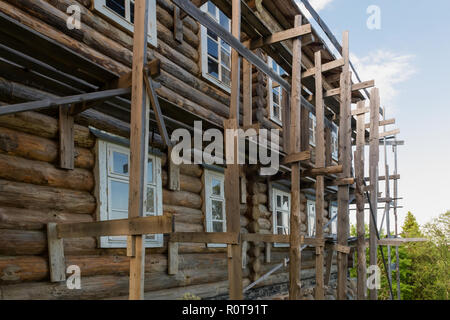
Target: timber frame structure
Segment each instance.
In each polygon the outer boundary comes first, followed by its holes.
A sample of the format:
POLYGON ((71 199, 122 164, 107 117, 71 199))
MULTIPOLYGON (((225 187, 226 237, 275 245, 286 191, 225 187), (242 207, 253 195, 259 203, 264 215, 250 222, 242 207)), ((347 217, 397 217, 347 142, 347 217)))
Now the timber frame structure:
MULTIPOLYGON (((337 266, 337 299, 346 300, 349 295, 348 270, 356 248, 358 259, 357 299, 366 299, 365 224, 366 203, 370 204, 370 264, 376 264, 377 250, 380 245, 399 245, 409 239, 377 239, 378 202, 383 202, 388 229, 390 208, 398 209, 397 166, 392 177, 385 159, 386 195, 381 199, 378 190, 378 169, 380 141, 397 149, 399 130, 379 132, 379 127, 395 124, 395 120, 386 119, 380 104, 379 92, 372 81, 361 82, 349 60, 349 33, 344 32, 341 46, 306 0, 301 0, 342 56, 337 60, 292 0, 271 1, 211 0, 213 4, 231 19, 231 33, 198 8, 208 1, 158 0, 158 19, 171 22, 167 25, 158 24, 158 36, 165 40, 156 48, 149 44, 145 26, 149 24, 149 0, 135 0, 133 36, 111 31, 90 11, 94 0, 77 0, 82 7, 82 30, 61 30, 67 16, 64 12, 71 1, 34 1, 22 0, 14 8, 13 1, 0 1, 0 61, 2 73, 0 119, 2 141, 27 118, 57 117, 54 133, 59 145, 53 147, 59 168, 43 166, 45 175, 36 178, 36 169, 20 179, 5 171, 19 170, 12 164, 5 164, 11 155, 43 161, 47 157, 31 150, 40 138, 33 138, 34 128, 26 129, 30 150, 13 147, 1 147, 0 192, 14 194, 21 185, 16 181, 47 186, 40 189, 50 202, 68 199, 74 203, 71 207, 60 205, 61 210, 86 212, 76 204, 85 195, 75 190, 71 199, 70 186, 77 183, 85 153, 82 148, 84 136, 80 124, 92 127, 87 136, 109 136, 130 146, 129 175, 128 219, 96 221, 89 218, 72 221, 68 218, 45 219, 48 254, 48 273, 51 282, 60 283, 66 280, 67 253, 73 251, 70 240, 106 236, 127 236, 125 270, 129 263, 128 295, 122 289, 114 296, 126 296, 130 299, 145 299, 148 285, 145 275, 155 262, 144 245, 147 234, 164 234, 167 242, 167 274, 176 278, 181 271, 179 252, 182 244, 226 244, 228 280, 225 285, 230 299, 243 299, 245 292, 264 281, 283 265, 261 269, 261 247, 267 264, 271 262, 272 243, 288 245, 289 281, 289 299, 296 300, 306 297, 302 285, 302 255, 307 247, 314 262, 314 299, 326 299, 335 251, 337 266), (166 184, 169 197, 185 188, 186 169, 172 161, 171 152, 174 146, 168 134, 179 127, 193 132, 193 121, 202 121, 204 129, 281 129, 281 170, 265 182, 290 186, 290 234, 259 233, 261 185, 254 177, 259 175, 259 166, 228 164, 224 170, 224 184, 226 211, 226 232, 202 232, 198 230, 177 230, 178 209, 173 206, 161 216, 145 216, 148 148, 164 150, 167 168, 166 184), (196 67, 184 62, 187 56, 198 56, 191 43, 197 43, 201 24, 231 46, 229 97, 188 76, 188 70, 196 67), (280 127, 268 120, 262 100, 267 77, 282 89, 283 123, 280 127), (302 196, 304 190, 315 196, 315 234, 305 236, 305 209, 302 196), (357 240, 350 237, 350 204, 357 204, 357 240), (331 129, 339 126, 338 160, 331 156, 331 129), (308 144, 309 112, 316 116, 314 151, 308 144), (283 78, 266 63, 264 56, 269 56, 289 74, 283 78), (369 178, 364 175, 364 156, 366 143, 370 145, 369 178), (331 200, 337 202, 337 216, 324 215, 331 200), (202 93, 193 104, 186 96, 191 87, 202 93), (69 191, 57 192, 50 188, 57 179, 67 180, 59 185, 69 191), (336 238, 325 233, 336 218, 337 224, 336 238), (389 189, 391 180, 395 181, 393 199, 389 189), (200 99, 204 100, 210 109, 200 106, 200 99), (366 114, 370 114, 370 124, 365 124, 366 114), (108 55, 121 62, 105 59, 108 55), (184 83, 177 83, 175 73, 184 83), (36 88, 27 91, 26 85, 36 88)), ((14 263, 7 259, 15 252, 14 238, 8 228, 19 229, 4 207, 14 207, 29 210, 30 194, 18 205, 0 195, 0 242, 3 272, 14 263)), ((0 289, 4 298, 37 298, 38 288, 35 295, 24 296, 27 285, 4 277, 0 289)), ((236 155, 238 144, 226 137, 225 150, 236 155)), ((147 298, 158 298, 165 289, 163 285, 147 298)), ((370 299, 376 299, 376 290, 370 290, 370 299)), ((187 200, 183 198, 178 200, 180 208, 187 200)), ((16 145, 23 138, 16 134, 16 145)), ((89 203, 88 213, 96 204, 89 203)), ((94 291, 85 297, 96 297, 94 291)), ((106 293, 102 298, 115 297, 106 293)), ((91 162, 83 168, 93 168, 91 162)), ((45 204, 49 212, 53 205, 45 204)))

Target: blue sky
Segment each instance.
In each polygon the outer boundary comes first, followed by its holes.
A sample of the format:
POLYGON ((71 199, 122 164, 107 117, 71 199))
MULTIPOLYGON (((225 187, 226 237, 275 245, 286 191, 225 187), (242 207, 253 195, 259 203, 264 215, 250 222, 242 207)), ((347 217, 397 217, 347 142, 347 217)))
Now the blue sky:
MULTIPOLYGON (((406 141, 406 145, 399 148, 399 171, 401 178, 399 185, 400 196, 404 198, 400 203, 405 208, 399 210, 400 226, 408 210, 413 212, 422 225, 450 208, 450 171, 448 166, 450 158, 450 105, 449 101, 450 87, 450 1, 446 0, 413 1, 401 0, 310 0, 336 37, 341 42, 343 30, 349 30, 351 59, 363 81, 374 79, 380 89, 381 102, 387 109, 387 118, 395 117, 398 123, 388 129, 400 128, 401 132, 398 138, 406 141), (366 23, 368 17, 367 8, 372 5, 379 6, 381 15, 381 30, 368 30, 366 23)), ((384 157, 381 153, 380 175, 384 175, 384 157)), ((384 191, 384 183, 380 184, 380 191, 384 191)))

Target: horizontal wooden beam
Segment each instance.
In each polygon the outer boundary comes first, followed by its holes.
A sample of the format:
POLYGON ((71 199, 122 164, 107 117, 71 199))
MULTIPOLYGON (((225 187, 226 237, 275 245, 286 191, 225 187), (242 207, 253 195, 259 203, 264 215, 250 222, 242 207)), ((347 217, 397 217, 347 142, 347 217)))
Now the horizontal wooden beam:
POLYGON ((363 114, 370 113, 370 108, 366 107, 368 108, 356 109, 351 111, 352 116, 357 116, 363 114))
MULTIPOLYGON (((241 241, 254 242, 277 243, 290 244, 290 235, 266 234, 241 234, 241 241)), ((308 238, 301 236, 300 240, 300 244, 308 245, 313 246, 324 246, 326 240, 315 238, 308 238)))
MULTIPOLYGON (((399 180, 401 176, 399 175, 401 174, 396 174, 398 175, 391 175, 389 176, 389 180, 399 180)), ((386 176, 381 176, 377 179, 380 181, 384 181, 386 180, 386 176)), ((370 181, 370 179, 371 178, 367 177, 366 176, 365 181, 370 181)))
POLYGON ((308 149, 308 151, 305 151, 288 155, 283 159, 282 163, 286 165, 289 164, 296 163, 302 161, 310 160, 311 158, 311 153, 308 149))
POLYGON ((425 238, 394 238, 390 239, 387 238, 383 239, 378 240, 378 244, 381 245, 398 246, 405 245, 409 243, 426 242, 430 241, 429 240, 425 238))
MULTIPOLYGON (((326 72, 343 66, 344 64, 344 59, 339 59, 323 64, 322 67, 322 72, 326 72)), ((302 73, 302 79, 310 77, 315 75, 315 67, 312 67, 302 73)))
POLYGON ((239 244, 239 233, 219 232, 176 232, 170 234, 169 242, 173 242, 196 243, 213 243, 234 244, 239 244))
MULTIPOLYGON (((387 120, 383 120, 379 122, 379 126, 382 127, 380 126, 392 125, 396 123, 396 119, 389 119, 387 120)), ((370 128, 370 123, 366 123, 368 124, 365 124, 366 129, 370 128)))
POLYGON ((336 165, 338 166, 333 166, 322 168, 317 168, 306 170, 302 173, 302 175, 309 176, 326 175, 331 174, 338 174, 343 172, 343 166, 341 165, 336 165))
POLYGON ((350 247, 338 244, 336 244, 331 248, 334 250, 338 252, 344 253, 345 254, 349 254, 350 252, 350 247))
POLYGON ((47 98, 43 100, 29 102, 3 106, 0 109, 0 116, 5 115, 28 111, 36 110, 51 107, 59 106, 63 106, 97 100, 128 94, 131 92, 131 88, 118 88, 120 89, 115 89, 100 91, 89 93, 85 93, 76 95, 63 97, 47 98))
POLYGON ((207 13, 203 12, 189 1, 181 0, 173 0, 172 2, 201 24, 219 37, 233 48, 244 58, 256 67, 281 85, 285 89, 289 92, 291 91, 291 85, 285 80, 266 63, 242 44, 239 40, 210 17, 207 13))
POLYGON ((95 222, 67 223, 57 224, 56 230, 58 238, 76 238, 87 237, 110 236, 125 236, 151 234, 169 233, 172 232, 172 216, 168 215, 163 216, 154 216, 104 221, 95 222))
POLYGON ((275 33, 269 36, 252 41, 250 46, 250 50, 254 50, 261 47, 275 43, 279 42, 284 41, 311 33, 312 29, 310 24, 306 24, 299 27, 294 28, 275 33))
MULTIPOLYGON (((375 86, 375 81, 373 80, 369 80, 371 81, 367 81, 355 84, 352 85, 352 92, 358 91, 364 89, 370 88, 375 86)), ((324 97, 330 97, 339 95, 341 92, 341 88, 335 88, 337 89, 332 89, 325 92, 324 97)))
POLYGON ((327 184, 327 186, 336 186, 351 185, 355 184, 355 179, 353 178, 341 178, 343 179, 338 179, 331 182, 332 183, 327 184))
POLYGON ((380 139, 385 137, 394 136, 398 134, 400 134, 400 129, 397 129, 393 130, 385 132, 381 132, 379 133, 379 137, 380 139))

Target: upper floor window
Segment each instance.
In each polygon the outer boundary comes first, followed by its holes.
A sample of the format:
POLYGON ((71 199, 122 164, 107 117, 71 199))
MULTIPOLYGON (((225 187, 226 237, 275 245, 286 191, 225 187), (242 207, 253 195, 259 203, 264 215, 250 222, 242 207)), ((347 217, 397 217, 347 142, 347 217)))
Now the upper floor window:
POLYGON ((331 148, 332 158, 336 161, 338 161, 338 150, 339 146, 338 137, 338 127, 333 123, 332 122, 331 139, 331 148))
POLYGON ((315 146, 316 144, 316 116, 312 113, 310 111, 309 116, 309 141, 310 145, 315 146))
MULTIPOLYGON (((226 217, 225 204, 224 181, 224 174, 209 170, 204 170, 204 188, 206 227, 206 232, 226 232, 226 217)), ((221 247, 226 245, 220 244, 208 244, 208 246, 215 247, 221 247)))
MULTIPOLYGON (((134 30, 134 8, 135 0, 94 0, 94 9, 108 19, 114 22, 132 33, 134 30)), ((156 47, 157 45, 157 33, 156 10, 156 0, 149 0, 148 17, 148 42, 156 47)))
MULTIPOLYGON (((98 185, 99 209, 99 219, 103 221, 128 218, 129 175, 130 154, 129 149, 106 141, 99 140, 97 154, 98 163, 97 164, 99 181, 98 185)), ((145 215, 149 216, 162 215, 162 191, 161 168, 161 161, 159 157, 149 154, 147 166, 147 178, 145 206, 146 210, 145 215)), ((101 247, 106 248, 122 248, 127 247, 127 236, 101 236, 100 241, 101 247)), ((161 247, 163 243, 163 234, 157 234, 155 235, 145 235, 145 241, 146 247, 161 247)))
MULTIPOLYGON (((273 227, 273 233, 280 235, 290 235, 290 212, 291 194, 280 190, 275 188, 272 189, 273 195, 272 203, 273 205, 273 219, 272 223, 273 227)), ((279 247, 282 246, 290 246, 287 244, 274 244, 279 247)))
POLYGON ((307 230, 307 236, 309 237, 313 237, 315 234, 316 213, 315 206, 315 202, 310 200, 308 200, 307 203, 307 223, 308 221, 307 230))
MULTIPOLYGON (((282 119, 283 121, 282 112, 282 90, 281 86, 269 77, 268 83, 269 99, 269 103, 270 119, 280 125, 282 125, 282 119)), ((287 73, 270 57, 268 59, 268 63, 275 72, 281 76, 287 73)))
MULTIPOLYGON (((226 91, 230 92, 231 80, 231 47, 215 34, 203 26, 201 26, 201 45, 202 59, 201 61, 202 75, 226 91)), ((231 22, 229 18, 210 1, 209 1, 200 8, 205 12, 206 12, 217 22, 224 28, 230 32, 231 30, 231 22)))

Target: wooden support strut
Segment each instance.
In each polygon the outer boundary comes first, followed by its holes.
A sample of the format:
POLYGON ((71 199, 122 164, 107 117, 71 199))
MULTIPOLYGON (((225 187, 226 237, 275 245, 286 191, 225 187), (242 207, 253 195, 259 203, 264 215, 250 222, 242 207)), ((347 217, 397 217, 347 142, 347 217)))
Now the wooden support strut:
POLYGON ((289 40, 295 38, 309 34, 313 31, 310 24, 307 24, 300 27, 298 27, 282 31, 260 39, 252 41, 250 46, 250 50, 254 50, 258 48, 278 42, 289 40))
POLYGON ((72 170, 74 169, 75 152, 74 137, 74 118, 70 115, 70 111, 68 107, 59 106, 59 129, 60 161, 60 168, 72 170))

